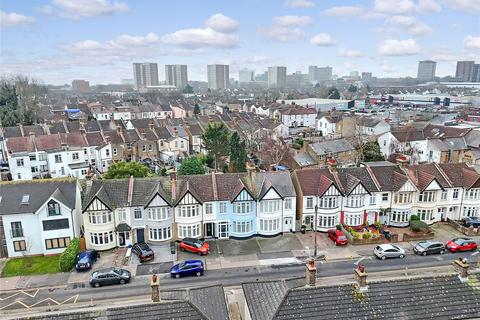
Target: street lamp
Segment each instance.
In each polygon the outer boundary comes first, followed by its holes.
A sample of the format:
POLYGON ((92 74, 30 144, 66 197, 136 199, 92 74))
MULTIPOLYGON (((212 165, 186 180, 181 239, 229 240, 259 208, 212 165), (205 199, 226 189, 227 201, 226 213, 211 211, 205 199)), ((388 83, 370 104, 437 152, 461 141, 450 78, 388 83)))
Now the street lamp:
POLYGON ((315 236, 314 245, 314 259, 316 258, 317 254, 317 228, 318 224, 317 217, 318 209, 318 205, 315 205, 315 214, 314 231, 314 238, 315 236))

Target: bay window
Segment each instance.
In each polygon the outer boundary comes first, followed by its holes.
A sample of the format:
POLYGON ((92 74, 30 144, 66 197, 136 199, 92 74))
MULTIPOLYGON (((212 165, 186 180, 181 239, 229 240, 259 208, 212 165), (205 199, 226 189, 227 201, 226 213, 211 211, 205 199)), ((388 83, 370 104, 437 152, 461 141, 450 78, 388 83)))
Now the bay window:
POLYGON ((149 220, 159 221, 164 220, 171 218, 171 208, 167 207, 154 207, 149 209, 149 220))
POLYGON ((113 236, 113 231, 109 231, 111 232, 97 233, 90 233, 90 238, 91 244, 98 245, 104 245, 112 243, 114 241, 113 236))
POLYGON ((192 225, 188 225, 188 226, 183 225, 179 225, 178 227, 179 237, 182 238, 191 237, 196 238, 194 237, 199 237, 200 233, 200 224, 196 224, 192 225))
POLYGON ((417 212, 418 217, 423 221, 430 221, 434 219, 433 212, 433 210, 431 209, 418 209, 417 212))
POLYGON ((334 215, 328 216, 327 216, 322 215, 318 216, 318 227, 321 228, 330 228, 335 227, 338 223, 338 221, 337 216, 332 216, 334 215))
POLYGON ((353 195, 355 196, 350 196, 346 198, 347 204, 346 202, 346 207, 350 207, 355 208, 362 207, 364 204, 364 196, 362 195, 353 195))
POLYGON ((435 197, 436 191, 425 191, 419 194, 419 202, 425 202, 430 203, 428 202, 433 202, 435 201, 435 197))
POLYGON ((232 224, 234 233, 250 233, 252 230, 252 226, 253 222, 251 221, 234 221, 232 224))
POLYGON ((108 223, 112 221, 112 213, 110 212, 105 212, 90 212, 88 215, 90 224, 104 224, 108 223))
POLYGON ((410 219, 410 210, 397 210, 393 209, 391 213, 391 222, 401 223, 402 222, 408 222, 410 219))
POLYGON ((251 202, 247 202, 240 202, 234 203, 233 210, 234 208, 233 212, 236 214, 246 214, 251 213, 252 206, 251 202))
POLYGON ((468 217, 477 216, 479 215, 479 210, 480 210, 478 206, 464 206, 463 209, 463 215, 468 217))
POLYGON ((260 212, 263 213, 272 213, 277 212, 281 210, 281 200, 262 200, 260 203, 260 212))
POLYGON ((163 228, 149 228, 149 240, 155 241, 159 241, 171 239, 172 235, 171 231, 171 227, 165 227, 163 228))
POLYGON ((337 202, 337 197, 335 196, 331 196, 327 197, 324 197, 320 198, 320 203, 319 207, 321 208, 325 208, 329 209, 330 208, 334 208, 338 207, 337 202))
POLYGON ((467 191, 466 190, 465 199, 470 200, 476 200, 480 199, 480 189, 476 188, 477 189, 471 189, 467 191))
POLYGON ((410 204, 412 200, 412 193, 408 192, 401 192, 403 193, 399 193, 395 194, 394 201, 395 204, 410 204))
POLYGON ((185 218, 195 217, 199 215, 198 205, 184 205, 180 207, 180 211, 179 216, 185 218))
POLYGON ((363 224, 363 221, 364 217, 363 213, 354 213, 350 214, 345 214, 344 219, 345 224, 348 226, 358 226, 363 224))
POLYGON ((278 230, 280 226, 280 219, 260 219, 260 225, 259 230, 265 232, 273 232, 278 230))

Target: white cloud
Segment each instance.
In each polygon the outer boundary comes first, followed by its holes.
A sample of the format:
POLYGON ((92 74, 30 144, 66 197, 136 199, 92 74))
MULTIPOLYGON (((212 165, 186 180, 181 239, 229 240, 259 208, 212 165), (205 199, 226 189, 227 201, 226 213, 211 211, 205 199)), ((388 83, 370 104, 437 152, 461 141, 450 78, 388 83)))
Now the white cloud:
POLYGON ((441 6, 434 0, 420 0, 418 4, 418 7, 419 11, 424 12, 429 12, 429 13, 433 12, 437 12, 441 11, 441 6))
POLYGON ((310 43, 314 45, 323 46, 331 46, 335 45, 335 41, 333 39, 329 34, 325 33, 320 33, 311 38, 310 43))
POLYGON ((291 28, 274 25, 269 27, 261 27, 257 29, 258 33, 266 38, 283 42, 290 42, 302 40, 306 38, 306 35, 304 31, 298 28, 291 28))
POLYGON ((446 4, 451 8, 455 10, 462 11, 468 13, 475 14, 480 13, 480 1, 478 0, 446 0, 446 4))
POLYGON ((53 0, 51 5, 42 6, 41 11, 45 14, 56 14, 63 17, 74 19, 78 19, 84 17, 91 17, 112 15, 112 14, 124 12, 128 10, 127 4, 122 2, 105 0, 53 0))
POLYGON ((222 14, 218 13, 208 17, 205 23, 206 27, 204 28, 188 29, 177 30, 176 32, 164 35, 161 39, 164 43, 175 45, 191 50, 214 48, 224 49, 237 47, 239 43, 239 37, 235 34, 231 33, 238 29, 238 22, 222 14))
POLYGON ((349 58, 358 57, 362 57, 362 53, 360 51, 354 50, 340 49, 337 54, 338 56, 343 57, 351 57, 349 58))
POLYGON ((216 31, 220 32, 229 33, 237 31, 239 26, 239 23, 235 20, 220 13, 218 13, 209 17, 205 23, 206 26, 216 31))
POLYGON ((420 46, 416 43, 414 39, 399 40, 393 39, 383 40, 377 47, 377 50, 380 55, 385 56, 400 56, 413 55, 419 53, 421 50, 420 46))
POLYGON ((416 12, 417 8, 414 2, 410 0, 374 0, 374 11, 381 13, 390 14, 400 14, 411 13, 416 12))
POLYGON ((480 37, 468 36, 464 39, 464 45, 466 49, 480 49, 480 37))
POLYGON ((310 8, 315 7, 315 3, 313 1, 307 0, 287 0, 284 2, 284 6, 288 7, 299 8, 310 8))
POLYGON ((431 27, 422 22, 417 20, 414 16, 407 16, 397 15, 387 18, 386 23, 393 26, 397 27, 403 30, 409 34, 415 36, 420 36, 428 34, 434 31, 431 27))
POLYGON ((186 29, 180 30, 162 37, 164 43, 176 45, 191 49, 206 48, 233 48, 239 45, 239 39, 237 35, 227 34, 216 31, 210 28, 205 28, 203 29, 186 29))
POLYGON ((330 16, 338 16, 345 17, 358 16, 363 14, 367 11, 364 8, 356 6, 338 6, 336 7, 332 7, 327 9, 322 12, 323 15, 330 16))
POLYGON ((7 13, 3 11, 0 11, 0 27, 4 28, 9 27, 19 26, 23 26, 31 24, 35 22, 35 18, 16 13, 12 12, 11 13, 7 13))
POLYGON ((292 26, 308 26, 312 24, 313 24, 313 20, 311 17, 307 16, 285 15, 287 16, 284 16, 274 17, 273 20, 274 25, 285 27, 292 26))

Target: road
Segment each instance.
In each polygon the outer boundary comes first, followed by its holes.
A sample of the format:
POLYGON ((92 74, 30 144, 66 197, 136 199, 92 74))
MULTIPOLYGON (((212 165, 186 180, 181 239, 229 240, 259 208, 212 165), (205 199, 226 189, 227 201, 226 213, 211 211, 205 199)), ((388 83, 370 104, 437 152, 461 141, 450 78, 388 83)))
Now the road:
MULTIPOLYGON (((98 302, 104 300, 148 296, 150 293, 149 276, 137 276, 128 284, 97 288, 91 288, 88 284, 74 285, 66 287, 21 291, 0 294, 0 310, 12 310, 62 304, 73 304, 81 302, 98 302)), ((177 279, 167 278, 161 279, 161 290, 168 290, 183 289, 189 287, 201 287, 219 284, 226 286, 238 285, 247 282, 271 280, 300 277, 305 276, 305 266, 301 264, 294 264, 290 265, 246 267, 206 271, 203 277, 193 277, 177 279)), ((443 255, 421 256, 410 254, 403 259, 394 259, 382 261, 372 257, 366 257, 362 260, 368 273, 421 268, 432 268, 451 265, 452 261, 461 255, 448 253, 443 255)), ((330 261, 319 263, 317 270, 318 277, 326 277, 346 275, 353 276, 354 260, 346 261, 330 261)), ((478 264, 480 255, 473 256, 469 253, 464 253, 461 257, 468 257, 472 263, 478 264)))

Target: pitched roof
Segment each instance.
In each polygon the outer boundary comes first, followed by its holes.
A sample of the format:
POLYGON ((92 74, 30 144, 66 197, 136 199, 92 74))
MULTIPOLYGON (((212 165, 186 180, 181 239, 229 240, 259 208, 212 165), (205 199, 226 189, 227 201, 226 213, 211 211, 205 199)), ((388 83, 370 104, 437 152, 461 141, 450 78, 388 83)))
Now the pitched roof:
POLYGON ((75 208, 76 192, 77 183, 75 179, 41 179, 43 180, 18 181, 12 182, 0 183, 0 215, 24 213, 35 213, 50 197, 54 197, 58 201, 71 208, 75 208), (22 199, 24 195, 29 195, 28 203, 22 203, 22 199))
POLYGON ((308 196, 312 195, 321 196, 325 193, 332 184, 341 192, 342 188, 336 183, 335 179, 329 169, 323 168, 305 168, 307 169, 297 170, 295 173, 301 189, 304 196, 308 196))
POLYGON ((448 178, 454 187, 464 187, 468 189, 478 185, 480 188, 480 174, 476 172, 473 168, 468 167, 465 163, 453 163, 449 164, 438 164, 438 166, 448 178))
POLYGON ((275 189, 276 191, 282 198, 287 197, 295 197, 296 195, 294 187, 291 178, 290 173, 285 171, 280 171, 278 172, 262 172, 254 174, 252 184, 255 189, 256 197, 260 200, 266 194, 271 187, 275 189))
POLYGON ((375 177, 379 184, 382 191, 398 191, 408 180, 408 178, 404 172, 397 166, 388 165, 386 166, 369 166, 369 168, 375 177))
POLYGON ((452 187, 452 184, 440 169, 435 163, 427 163, 423 164, 408 166, 405 168, 406 172, 412 181, 421 192, 434 180, 438 182, 442 188, 448 188, 452 187))
POLYGON ((19 136, 21 137, 14 137, 6 139, 6 145, 8 152, 14 153, 19 152, 30 152, 35 151, 35 147, 33 143, 33 139, 29 137, 23 137, 19 136))
POLYGON ((354 167, 350 168, 338 168, 337 171, 345 194, 348 194, 352 192, 356 186, 360 183, 364 186, 369 193, 375 192, 379 191, 368 171, 366 167, 354 167))
POLYGON ((369 282, 367 291, 358 291, 356 284, 349 284, 309 287, 294 288, 287 290, 279 283, 261 282, 242 285, 250 313, 254 319, 316 319, 319 315, 326 319, 377 319, 381 318, 404 319, 463 319, 480 317, 480 279, 479 275, 469 276, 473 280, 466 282, 461 282, 456 274, 445 276, 422 277, 373 282, 369 282), (461 305, 456 301, 462 301, 461 305))
POLYGON ((337 139, 335 140, 328 140, 311 144, 308 146, 319 156, 324 156, 330 153, 335 153, 346 152, 356 150, 348 140, 344 139, 337 139))

